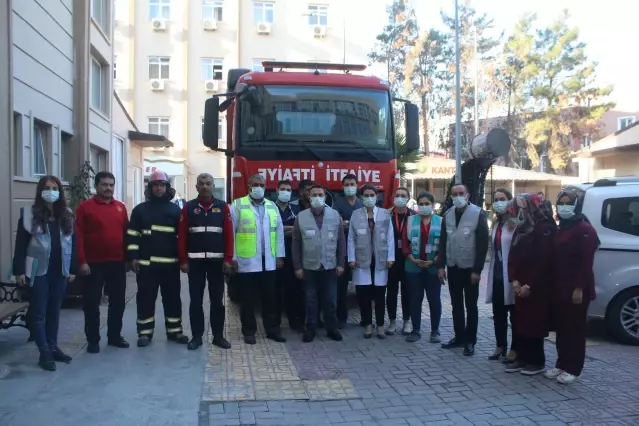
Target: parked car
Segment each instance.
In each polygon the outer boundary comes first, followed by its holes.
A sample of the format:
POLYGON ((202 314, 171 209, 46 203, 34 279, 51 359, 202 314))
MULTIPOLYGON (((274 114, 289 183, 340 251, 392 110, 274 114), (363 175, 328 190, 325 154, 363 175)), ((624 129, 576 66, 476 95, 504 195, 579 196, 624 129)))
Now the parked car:
POLYGON ((611 334, 620 341, 627 344, 639 345, 639 176, 601 179, 593 183, 569 186, 585 195, 583 212, 598 233, 601 244, 595 256, 594 268, 597 297, 591 304, 589 310, 589 317, 604 319, 611 334))

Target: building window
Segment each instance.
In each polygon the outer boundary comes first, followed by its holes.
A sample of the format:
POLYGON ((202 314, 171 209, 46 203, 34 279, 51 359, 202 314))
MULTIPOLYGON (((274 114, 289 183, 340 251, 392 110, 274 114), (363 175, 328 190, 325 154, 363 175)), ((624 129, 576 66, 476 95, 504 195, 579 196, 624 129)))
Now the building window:
POLYGON ((627 117, 622 117, 618 118, 618 130, 622 130, 631 125, 635 122, 635 117, 631 116, 627 117))
POLYGON ((22 115, 18 113, 14 112, 13 117, 13 131, 14 129, 13 138, 14 151, 13 160, 13 172, 15 176, 22 176, 23 169, 22 164, 23 137, 22 122, 22 115))
POLYGON ((224 2, 217 0, 202 0, 202 10, 203 20, 212 20, 220 22, 224 21, 223 20, 223 10, 224 2))
POLYGON ((223 59, 206 58, 202 58, 202 80, 206 81, 209 80, 222 80, 223 76, 223 59))
POLYGON ((51 126, 48 125, 39 121, 34 121, 33 128, 33 141, 32 145, 33 147, 32 151, 33 157, 33 175, 39 176, 47 174, 48 168, 48 156, 50 143, 49 142, 51 134, 51 126))
POLYGON ((170 77, 170 57, 149 57, 149 79, 157 79, 168 80, 170 77))
POLYGON ((583 149, 584 148, 589 147, 592 143, 592 141, 590 137, 586 136, 584 136, 580 147, 583 149))
POLYGON ((270 2, 253 2, 253 14, 255 23, 274 23, 274 3, 270 2))
POLYGON ((213 194, 214 198, 223 201, 225 201, 226 197, 225 198, 226 193, 225 188, 225 179, 223 178, 214 178, 213 181, 214 185, 213 194))
POLYGON ((171 0, 149 0, 149 17, 151 20, 155 19, 170 20, 170 13, 171 5, 170 7, 171 0))
POLYGON ((74 160, 71 154, 71 145, 72 135, 65 132, 61 132, 60 149, 59 155, 60 161, 60 176, 61 180, 67 181, 72 178, 72 164, 74 164, 74 160))
MULTIPOLYGON (((107 151, 91 145, 90 150, 90 162, 92 167, 96 173, 103 171, 108 171, 107 162, 107 151)), ((116 182, 117 184, 122 182, 116 182)))
POLYGON ((325 26, 328 24, 328 5, 308 5, 308 24, 314 26, 318 25, 325 26))
POLYGON ((109 91, 108 88, 107 71, 108 67, 104 64, 94 57, 91 57, 91 70, 90 75, 91 79, 90 88, 90 104, 93 109, 106 113, 108 112, 108 101, 110 98, 108 95, 109 91))
POLYGON ((161 135, 167 138, 169 137, 170 125, 170 118, 166 117, 149 117, 148 122, 148 132, 151 134, 161 135))
POLYGON ((108 36, 110 36, 110 14, 109 5, 111 2, 107 0, 91 0, 91 16, 95 22, 99 25, 100 29, 108 36))
POLYGON ((629 235, 639 236, 639 197, 626 197, 605 200, 603 204, 602 219, 602 225, 606 228, 629 235))

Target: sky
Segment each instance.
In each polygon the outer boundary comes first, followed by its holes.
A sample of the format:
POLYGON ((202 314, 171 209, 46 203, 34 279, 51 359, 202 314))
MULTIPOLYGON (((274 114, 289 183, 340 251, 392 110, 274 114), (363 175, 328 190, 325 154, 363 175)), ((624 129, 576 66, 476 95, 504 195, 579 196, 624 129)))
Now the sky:
MULTIPOLYGON (((639 56, 636 45, 639 41, 639 2, 635 0, 605 0, 600 2, 576 0, 471 0, 471 5, 480 13, 485 13, 494 19, 494 25, 496 29, 505 31, 507 37, 517 21, 525 12, 537 13, 540 25, 546 25, 559 15, 563 9, 568 9, 571 15, 571 24, 579 28, 581 40, 587 44, 586 52, 590 59, 598 62, 597 72, 598 80, 602 85, 615 85, 612 100, 617 103, 616 110, 634 112, 639 112, 639 56)), ((440 9, 449 9, 451 16, 454 12, 454 0, 412 0, 421 29, 441 26, 440 9)), ((387 19, 385 7, 392 0, 369 0, 370 6, 366 9, 372 12, 368 28, 382 28, 387 19)))

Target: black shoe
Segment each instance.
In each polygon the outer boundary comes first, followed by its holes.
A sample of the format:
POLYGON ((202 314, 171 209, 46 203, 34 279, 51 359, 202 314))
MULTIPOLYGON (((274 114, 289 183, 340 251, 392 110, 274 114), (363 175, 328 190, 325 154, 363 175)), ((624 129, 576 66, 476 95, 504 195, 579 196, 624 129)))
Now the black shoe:
POLYGON ((324 328, 324 321, 320 319, 319 321, 318 319, 317 326, 319 328, 324 328))
POLYGON ((346 321, 339 321, 338 324, 338 329, 340 329, 340 330, 346 327, 346 321))
POLYGON ((449 341, 449 342, 442 344, 442 348, 445 349, 449 349, 463 347, 464 345, 464 343, 460 341, 459 341, 455 338, 454 338, 449 341))
POLYGON ((253 345, 256 344, 256 340, 255 336, 244 336, 244 342, 247 344, 253 345))
POLYGON ((496 361, 506 356, 506 352, 507 351, 503 350, 496 349, 494 353, 488 357, 488 360, 492 361, 496 361))
POLYGON ((343 339, 343 337, 339 330, 329 330, 331 331, 327 331, 327 337, 335 341, 342 341, 343 339))
POLYGON ((191 340, 187 345, 187 349, 190 350, 195 350, 202 346, 203 344, 202 338, 194 336, 191 340))
POLYGON ((38 364, 43 370, 54 372, 57 369, 52 353, 47 351, 48 352, 41 352, 38 364))
POLYGON ((463 355, 466 356, 470 356, 474 355, 475 351, 475 345, 473 344, 466 344, 464 348, 463 355))
POLYGON ((303 337, 303 342, 308 343, 313 341, 315 337, 316 333, 314 329, 308 329, 304 332, 303 337))
POLYGON ((124 338, 120 336, 119 338, 111 339, 108 340, 108 345, 111 346, 124 349, 124 348, 128 348, 131 346, 130 345, 124 338))
POLYGON ((214 337, 212 344, 223 349, 229 349, 231 348, 231 344, 224 337, 220 336, 216 337, 214 337))
POLYGON ((59 349, 60 348, 56 348, 51 351, 51 353, 54 361, 59 362, 61 362, 66 364, 70 364, 72 360, 72 357, 66 354, 59 349))
POLYGON ((412 343, 416 342, 421 339, 421 335, 419 331, 417 331, 413 330, 408 336, 406 339, 406 341, 412 343))
POLYGON ((275 332, 271 333, 267 333, 267 338, 276 342, 280 343, 284 343, 288 340, 286 338, 282 336, 280 332, 275 332))
POLYGON ((173 342, 180 344, 186 344, 190 341, 189 340, 188 336, 181 334, 177 335, 173 334, 174 335, 167 335, 167 340, 173 342))
POLYGON ((100 348, 99 343, 88 343, 87 348, 87 352, 89 353, 96 354, 100 352, 100 348))
POLYGON ((141 336, 138 338, 137 345, 139 347, 145 347, 149 345, 151 341, 151 338, 147 336, 141 336))

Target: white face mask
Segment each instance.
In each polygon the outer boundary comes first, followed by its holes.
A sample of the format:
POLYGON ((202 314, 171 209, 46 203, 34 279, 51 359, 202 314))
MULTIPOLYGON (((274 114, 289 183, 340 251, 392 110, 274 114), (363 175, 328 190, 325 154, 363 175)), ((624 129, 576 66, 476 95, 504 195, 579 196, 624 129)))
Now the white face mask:
POLYGON ((453 197, 453 203, 456 208, 462 208, 466 206, 467 204, 467 200, 465 196, 459 196, 457 197, 453 197))
POLYGON ((344 187, 344 194, 347 196, 355 196, 357 192, 357 188, 354 186, 346 186, 348 187, 344 187))
POLYGON ((394 205, 399 208, 402 208, 406 206, 408 200, 406 199, 408 198, 400 197, 396 197, 394 200, 394 205))
POLYGON ((264 197, 265 189, 261 187, 252 187, 251 190, 251 195, 253 199, 259 200, 263 198, 264 197))
POLYGON ((47 189, 49 190, 44 190, 41 192, 41 196, 44 201, 50 204, 52 204, 58 201, 59 200, 60 194, 58 190, 53 190, 47 189))
POLYGON ((315 197, 311 197, 311 207, 314 208, 319 208, 324 206, 325 204, 325 197, 321 196, 313 196, 315 197))
POLYGON ((363 197, 363 202, 364 206, 369 208, 375 206, 377 201, 377 197, 375 196, 370 196, 368 197, 363 197))
POLYGON ((517 217, 514 217, 510 218, 510 221, 516 226, 518 226, 524 223, 525 222, 524 217, 523 211, 524 210, 520 209, 517 217))
POLYGON ((428 216, 432 215, 433 210, 433 206, 431 205, 420 205, 419 207, 418 205, 419 213, 420 215, 424 216, 428 216))
POLYGON ((496 201, 493 203, 493 207, 496 213, 501 214, 505 213, 507 208, 508 202, 506 201, 496 201))
POLYGON ((575 205, 560 205, 558 206, 557 207, 557 213, 560 218, 564 219, 568 219, 574 216, 575 214, 574 209, 575 211, 575 205))
POLYGON ((291 195, 291 191, 284 190, 280 190, 279 192, 278 190, 278 199, 280 202, 287 203, 290 201, 291 195))

